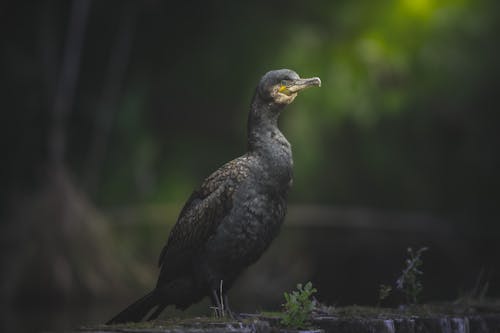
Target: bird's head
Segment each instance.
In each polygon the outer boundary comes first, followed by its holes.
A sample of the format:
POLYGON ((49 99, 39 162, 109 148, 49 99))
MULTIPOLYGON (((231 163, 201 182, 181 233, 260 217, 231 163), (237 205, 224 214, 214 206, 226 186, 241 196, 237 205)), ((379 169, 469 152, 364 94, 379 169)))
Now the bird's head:
POLYGON ((296 72, 288 69, 281 69, 267 72, 261 79, 257 88, 257 92, 262 99, 267 102, 271 102, 277 105, 283 106, 292 103, 299 91, 314 86, 321 86, 321 81, 319 77, 307 78, 300 78, 296 72))

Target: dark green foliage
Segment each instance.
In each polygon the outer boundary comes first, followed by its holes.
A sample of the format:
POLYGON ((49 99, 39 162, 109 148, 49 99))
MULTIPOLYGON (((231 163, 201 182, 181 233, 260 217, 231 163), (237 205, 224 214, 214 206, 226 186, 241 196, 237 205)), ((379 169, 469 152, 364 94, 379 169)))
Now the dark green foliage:
MULTIPOLYGON (((250 2, 175 2, 150 1, 134 2, 137 26, 120 28, 125 1, 93 2, 81 56, 81 66, 73 110, 69 118, 66 162, 76 183, 84 189, 91 187, 86 183, 87 165, 95 165, 95 185, 87 198, 101 209, 140 204, 169 204, 153 213, 160 224, 175 222, 177 208, 205 175, 245 150, 244 123, 255 81, 267 69, 288 66, 303 75, 320 75, 324 86, 301 97, 283 119, 283 128, 294 148, 296 180, 291 195, 291 203, 322 203, 384 210, 437 212, 449 217, 450 229, 459 226, 479 253, 477 267, 495 265, 491 271, 498 272, 498 205, 500 194, 500 156, 498 150, 500 115, 500 71, 498 33, 500 26, 500 1, 319 1, 314 4, 293 0, 286 3, 250 2), (110 62, 114 47, 126 31, 132 31, 129 65, 111 97, 106 86, 113 81, 112 65, 128 61, 110 62), (102 136, 100 160, 90 154, 92 142, 106 122, 109 130, 102 136), (172 210, 171 216, 162 215, 165 209, 172 210), (102 113, 110 115, 104 122, 102 113)), ((1 25, 2 110, 0 120, 3 161, 0 173, 0 225, 7 225, 13 205, 21 205, 18 210, 29 211, 18 198, 35 192, 46 181, 47 143, 52 121, 50 114, 67 28, 69 1, 35 1, 31 7, 20 1, 5 1, 1 25)), ((141 247, 153 243, 143 231, 134 234, 141 247)), ((120 247, 134 253, 133 243, 123 242, 120 247)), ((161 242, 167 230, 154 235, 161 242)), ((125 213, 127 221, 141 222, 125 213)), ((22 225, 12 222, 13 229, 22 225)))
POLYGON ((392 287, 390 285, 380 284, 379 289, 379 296, 378 305, 390 295, 392 291, 392 287))
POLYGON ((284 292, 285 302, 283 305, 284 309, 284 313, 281 322, 284 326, 296 328, 304 328, 307 324, 314 307, 312 295, 318 291, 312 287, 312 283, 308 282, 304 287, 301 283, 297 285, 297 290, 295 290, 290 293, 284 292))
POLYGON ((406 260, 406 266, 401 275, 396 282, 396 288, 404 293, 406 297, 408 303, 414 304, 418 303, 418 297, 423 290, 423 286, 421 280, 421 276, 424 274, 421 268, 423 261, 421 257, 423 252, 427 251, 429 249, 427 247, 423 247, 415 251, 410 247, 407 250, 409 256, 406 260))
MULTIPOLYGON (((285 64, 303 75, 320 75, 325 87, 297 100, 296 112, 290 112, 282 122, 295 149, 296 169, 293 196, 296 201, 318 201, 396 209, 463 210, 488 215, 487 207, 495 211, 498 194, 499 185, 497 143, 499 65, 497 35, 499 20, 498 3, 493 1, 436 1, 335 2, 322 0, 309 7, 301 1, 289 1, 286 6, 270 6, 264 2, 238 2, 183 4, 173 7, 165 2, 137 2, 139 24, 132 44, 132 54, 121 93, 109 107, 113 108, 112 126, 106 140, 106 155, 99 165, 98 189, 92 198, 102 205, 121 205, 133 202, 181 202, 207 171, 216 169, 221 161, 237 155, 245 144, 241 134, 254 83, 265 70, 285 64)), ((2 38, 4 95, 1 133, 6 144, 3 171, 0 175, 7 200, 13 192, 36 186, 40 165, 44 162, 47 128, 50 121, 46 105, 51 87, 42 76, 49 67, 41 65, 47 62, 57 69, 60 59, 41 59, 44 53, 29 49, 41 44, 48 55, 60 54, 66 26, 66 1, 40 1, 28 8, 13 2, 8 20, 1 20, 3 31, 16 31, 2 38), (27 23, 15 30, 20 17, 27 23)), ((82 68, 70 128, 67 159, 76 178, 86 173, 88 145, 99 116, 107 107, 98 107, 108 67, 107 55, 116 36, 123 2, 101 2, 93 10, 82 57, 82 68)), ((477 221, 498 229, 492 218, 477 221)))

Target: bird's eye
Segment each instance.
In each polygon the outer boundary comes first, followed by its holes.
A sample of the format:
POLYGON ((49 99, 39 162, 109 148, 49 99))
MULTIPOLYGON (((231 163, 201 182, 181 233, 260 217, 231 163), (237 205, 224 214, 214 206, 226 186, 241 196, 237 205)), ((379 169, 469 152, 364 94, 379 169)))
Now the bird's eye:
POLYGON ((282 80, 281 83, 282 86, 287 86, 289 82, 288 80, 282 80))

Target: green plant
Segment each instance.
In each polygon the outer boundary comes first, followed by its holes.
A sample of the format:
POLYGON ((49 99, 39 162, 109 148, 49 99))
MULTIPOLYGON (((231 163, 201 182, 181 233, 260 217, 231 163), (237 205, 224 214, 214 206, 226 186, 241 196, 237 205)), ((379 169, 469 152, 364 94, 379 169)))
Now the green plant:
POLYGON ((392 287, 390 285, 380 284, 379 289, 379 299, 377 305, 379 306, 383 300, 384 300, 389 296, 392 291, 392 287))
POLYGON ((285 302, 283 305, 284 309, 284 313, 281 320, 281 324, 288 327, 300 328, 304 328, 307 324, 314 307, 314 302, 311 296, 318 291, 312 287, 312 282, 307 282, 304 287, 301 283, 297 285, 297 289, 289 293, 285 292, 284 294, 285 302))
POLYGON ((401 275, 396 282, 396 288, 402 291, 405 295, 408 303, 415 304, 417 303, 419 294, 423 291, 423 286, 421 281, 421 277, 423 274, 421 267, 423 263, 422 257, 422 253, 428 250, 428 247, 423 247, 415 251, 410 247, 407 250, 409 256, 406 260, 406 266, 401 275))

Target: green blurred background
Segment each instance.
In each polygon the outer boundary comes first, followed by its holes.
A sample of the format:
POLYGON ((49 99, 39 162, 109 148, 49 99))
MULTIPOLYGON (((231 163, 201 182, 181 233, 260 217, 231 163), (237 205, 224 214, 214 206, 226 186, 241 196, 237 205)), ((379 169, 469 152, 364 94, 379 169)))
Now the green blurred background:
MULTIPOLYGON (((431 246, 425 271, 427 300, 455 299, 473 287, 479 275, 489 283, 489 296, 500 295, 499 235, 500 163, 499 145, 500 3, 492 0, 272 1, 127 1, 53 0, 26 2, 8 0, 0 4, 1 85, 0 138, 3 154, 0 172, 1 305, 12 312, 6 328, 24 330, 65 328, 85 322, 101 322, 155 284, 155 261, 180 208, 193 189, 213 170, 246 150, 246 113, 257 81, 268 69, 291 68, 303 76, 321 76, 323 87, 303 93, 282 115, 281 128, 294 148, 295 178, 290 200, 291 209, 282 234, 258 266, 249 270, 233 293, 241 309, 278 308, 283 291, 309 279, 320 289, 319 297, 331 304, 376 304, 378 284, 394 281, 400 271, 407 246, 431 246), (34 317, 35 327, 19 325, 18 309, 30 305, 34 314, 49 303, 57 309, 55 315, 34 317), (62 315, 59 304, 78 306, 78 310, 62 315), (100 311, 103 302, 111 305, 100 311)), ((193 312, 206 311, 206 304, 193 312)))

